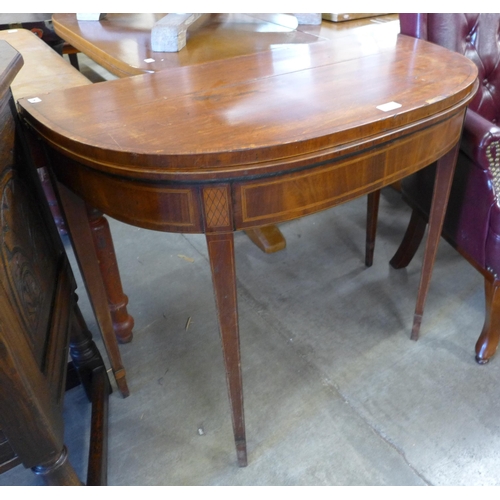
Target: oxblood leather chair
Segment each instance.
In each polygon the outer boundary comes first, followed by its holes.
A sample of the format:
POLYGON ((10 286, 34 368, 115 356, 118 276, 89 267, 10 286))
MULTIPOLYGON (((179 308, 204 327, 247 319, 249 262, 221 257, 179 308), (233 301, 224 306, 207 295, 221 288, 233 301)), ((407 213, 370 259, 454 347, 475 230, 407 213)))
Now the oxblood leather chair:
MULTIPOLYGON (((500 128, 497 124, 500 114, 500 14, 400 14, 401 33, 430 41, 463 54, 475 62, 479 70, 480 87, 467 111, 459 156, 442 235, 462 255, 485 277, 486 315, 484 326, 476 345, 476 359, 478 363, 487 363, 496 351, 500 335, 500 128)), ((390 263, 395 268, 405 267, 412 259, 424 234, 428 216, 433 186, 434 164, 403 180, 401 185, 403 197, 414 210, 403 241, 390 263)))

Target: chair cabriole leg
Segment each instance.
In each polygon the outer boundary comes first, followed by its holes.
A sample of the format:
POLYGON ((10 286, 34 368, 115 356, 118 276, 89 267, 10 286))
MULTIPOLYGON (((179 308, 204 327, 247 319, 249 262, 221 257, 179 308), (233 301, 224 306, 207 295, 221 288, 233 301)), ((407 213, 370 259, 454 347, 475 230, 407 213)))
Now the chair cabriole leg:
POLYGON ((485 310, 486 308, 485 320, 482 331, 475 346, 476 360, 479 364, 486 364, 495 353, 497 349, 500 338, 500 282, 492 278, 485 277, 485 310))

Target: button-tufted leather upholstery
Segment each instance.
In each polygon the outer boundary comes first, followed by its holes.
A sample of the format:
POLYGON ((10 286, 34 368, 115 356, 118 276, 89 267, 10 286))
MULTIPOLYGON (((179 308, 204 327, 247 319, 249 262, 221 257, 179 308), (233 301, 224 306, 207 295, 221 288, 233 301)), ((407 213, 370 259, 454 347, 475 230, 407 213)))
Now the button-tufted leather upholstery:
MULTIPOLYGON (((401 33, 427 40, 463 54, 475 62, 478 68, 481 85, 466 114, 460 152, 443 231, 443 236, 485 276, 486 298, 486 318, 482 333, 476 345, 476 360, 484 364, 495 353, 500 336, 500 128, 495 124, 500 122, 500 14, 400 14, 401 33)), ((394 267, 403 267, 408 264, 418 247, 429 211, 434 176, 433 165, 402 181, 402 195, 414 210, 405 239, 391 262, 394 267)))
POLYGON ((486 119, 495 123, 500 116, 500 47, 499 42, 500 20, 500 14, 400 14, 401 33, 430 41, 464 55, 473 61, 478 68, 478 77, 481 84, 479 90, 468 108, 475 111, 486 119))

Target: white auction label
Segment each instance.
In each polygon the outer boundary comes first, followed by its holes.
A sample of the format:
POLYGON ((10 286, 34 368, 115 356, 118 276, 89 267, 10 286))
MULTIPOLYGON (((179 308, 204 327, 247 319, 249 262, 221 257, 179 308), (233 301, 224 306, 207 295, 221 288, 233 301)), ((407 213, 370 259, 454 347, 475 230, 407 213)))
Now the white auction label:
POLYGON ((27 98, 28 102, 33 103, 37 103, 43 101, 40 98, 37 97, 28 99, 27 98))
POLYGON ((378 106, 376 108, 380 110, 385 112, 393 110, 401 107, 402 105, 396 102, 392 101, 378 106))

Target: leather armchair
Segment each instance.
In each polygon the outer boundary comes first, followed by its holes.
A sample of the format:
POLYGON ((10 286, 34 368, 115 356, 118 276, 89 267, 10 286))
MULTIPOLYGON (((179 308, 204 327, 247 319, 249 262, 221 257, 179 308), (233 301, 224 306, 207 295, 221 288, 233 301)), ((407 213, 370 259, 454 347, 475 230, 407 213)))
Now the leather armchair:
MULTIPOLYGON (((485 277, 486 313, 484 326, 476 345, 476 359, 478 363, 486 363, 495 354, 500 336, 500 128, 497 124, 500 119, 500 14, 400 14, 401 33, 424 39, 463 54, 475 62, 479 70, 480 87, 466 114, 459 156, 442 235, 454 247, 485 277)), ((392 267, 399 268, 407 266, 416 251, 425 231, 433 187, 434 172, 431 166, 403 180, 401 186, 403 198, 413 209, 412 217, 403 241, 391 262, 392 267)))

